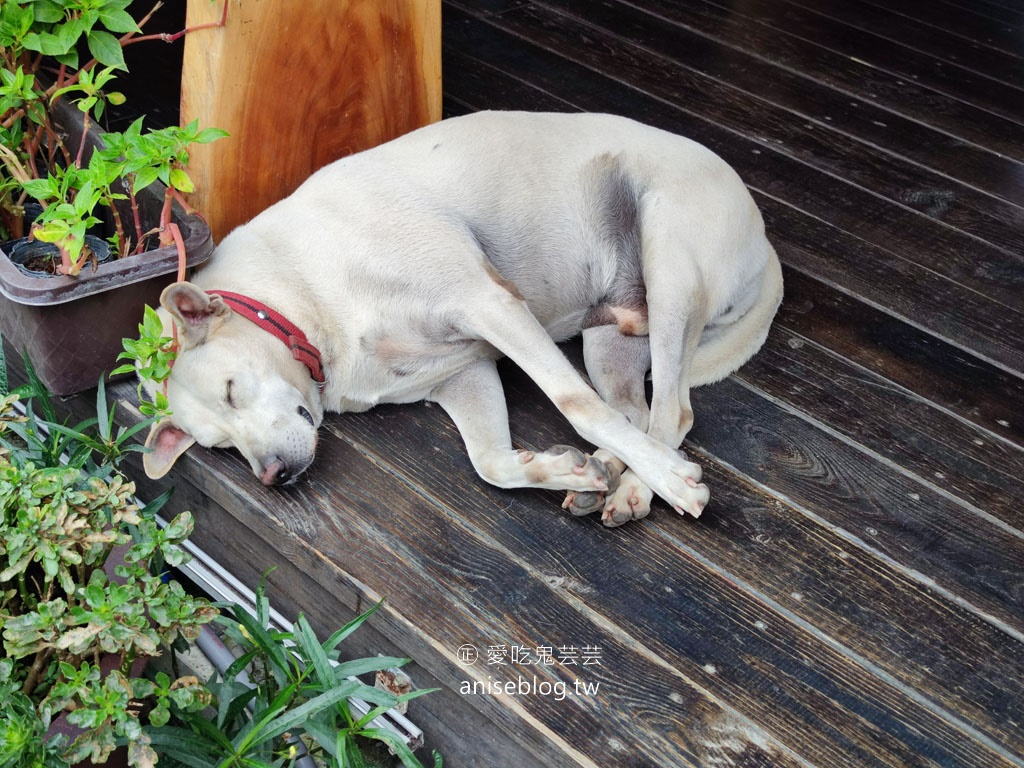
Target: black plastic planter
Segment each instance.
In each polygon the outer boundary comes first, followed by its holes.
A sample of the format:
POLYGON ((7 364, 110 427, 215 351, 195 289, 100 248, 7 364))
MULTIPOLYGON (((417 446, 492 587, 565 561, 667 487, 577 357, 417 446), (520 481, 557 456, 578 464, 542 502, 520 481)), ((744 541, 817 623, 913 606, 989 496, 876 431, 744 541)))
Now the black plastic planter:
MULTIPOLYGON (((117 367, 123 338, 136 336, 145 304, 156 306, 163 288, 175 280, 178 264, 176 247, 168 246, 100 264, 95 270, 87 264, 78 276, 28 276, 4 254, 0 256, 0 333, 17 353, 26 352, 41 381, 54 393, 64 397, 96 386, 101 375, 117 367)), ((214 248, 209 228, 199 216, 188 216, 176 208, 173 217, 184 239, 189 269, 208 259, 214 248)), ((163 187, 157 183, 139 193, 139 207, 143 228, 156 227, 163 202, 163 187)), ((65 109, 61 121, 75 143, 82 130, 80 114, 72 107, 65 109)), ((97 146, 100 139, 90 134, 90 146, 97 146)))
MULTIPOLYGON (((55 276, 31 277, 19 270, 5 255, 0 261, 0 332, 14 350, 26 352, 40 378, 54 394, 65 396, 96 386, 100 375, 118 366, 116 359, 122 348, 122 338, 136 336, 145 303, 156 307, 163 288, 175 280, 178 264, 176 249, 172 246, 101 264, 95 271, 87 265, 78 277, 55 276)), ((188 266, 193 267, 205 261, 214 249, 209 229, 198 216, 176 218, 185 240, 188 266)))

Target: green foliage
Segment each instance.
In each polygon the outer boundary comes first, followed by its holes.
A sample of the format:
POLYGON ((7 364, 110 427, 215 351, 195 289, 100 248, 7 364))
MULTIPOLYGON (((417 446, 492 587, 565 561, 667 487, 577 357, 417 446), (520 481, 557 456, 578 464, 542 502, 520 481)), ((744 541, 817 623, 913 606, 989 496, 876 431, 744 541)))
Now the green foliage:
POLYGON ((139 32, 138 27, 131 15, 124 10, 132 0, 37 0, 29 3, 5 2, 0 27, 0 44, 7 45, 19 44, 24 49, 50 56, 66 66, 78 68, 78 44, 84 40, 91 55, 103 65, 124 69, 124 58, 115 33, 139 32))
POLYGON ((125 373, 137 373, 139 380, 137 391, 140 410, 144 415, 158 419, 170 415, 169 405, 162 386, 170 375, 172 366, 177 354, 177 344, 173 338, 164 335, 162 322, 155 309, 147 305, 144 309, 144 320, 139 326, 139 339, 123 339, 124 351, 118 355, 118 360, 129 360, 130 362, 115 369, 114 375, 125 373), (147 387, 152 389, 152 400, 148 398, 147 387))
MULTIPOLYGON (((256 616, 236 607, 221 606, 231 612, 217 617, 241 654, 222 677, 207 684, 213 695, 213 713, 178 712, 172 704, 172 718, 181 724, 149 729, 152 746, 177 766, 291 766, 304 752, 313 755, 330 768, 354 768, 367 765, 359 744, 378 741, 394 751, 405 767, 423 768, 408 746, 392 731, 374 727, 372 722, 394 706, 430 692, 416 691, 400 696, 374 688, 353 676, 405 664, 407 659, 377 657, 339 663, 338 646, 376 611, 379 604, 346 625, 321 643, 304 616, 286 633, 270 627, 268 603, 261 585, 257 592, 256 616), (373 705, 366 715, 355 715, 348 701, 352 697, 373 705)), ((439 768, 443 761, 435 753, 433 766, 439 768)))
POLYGON ((48 714, 40 715, 31 699, 21 691, 21 686, 14 676, 15 662, 11 659, 0 659, 0 701, 4 702, 4 716, 0 721, 0 767, 9 768, 69 768, 69 763, 62 755, 60 738, 48 738, 47 732, 50 722, 48 714))
POLYGON ((104 135, 105 150, 101 153, 105 161, 119 164, 120 175, 130 180, 133 191, 137 192, 157 181, 182 193, 194 192, 194 185, 185 169, 189 162, 189 149, 192 144, 206 144, 228 135, 224 130, 211 128, 199 129, 197 120, 183 127, 173 126, 147 132, 142 131, 143 118, 139 118, 122 133, 104 135))
POLYGON ((217 129, 200 130, 196 123, 143 133, 140 119, 123 133, 106 133, 104 157, 83 162, 83 146, 66 146, 63 132, 57 128, 52 111, 59 99, 75 104, 86 122, 103 117, 107 104, 124 104, 125 96, 111 87, 119 71, 125 70, 122 47, 140 32, 139 25, 126 9, 131 0, 3 0, 0 4, 0 180, 0 233, 19 237, 28 225, 22 220, 25 203, 32 198, 44 206, 44 214, 30 230, 38 240, 55 244, 61 255, 61 273, 76 276, 91 257, 84 247, 84 231, 100 221, 101 208, 107 208, 114 223, 113 250, 120 256, 144 251, 147 233, 137 232, 136 243, 129 242, 129 232, 113 204, 128 197, 138 227, 135 193, 158 180, 166 186, 166 198, 159 231, 168 227, 171 200, 195 189, 186 169, 190 144, 207 143, 227 134, 217 129), (87 50, 91 58, 79 66, 79 50, 87 50), (46 81, 36 76, 42 70, 48 74, 46 81))
POLYGON ((6 658, 0 663, 0 700, 11 703, 11 716, 0 729, 0 766, 70 765, 87 758, 102 762, 118 743, 133 741, 132 765, 150 765, 156 758, 133 700, 148 700, 153 707, 148 723, 162 724, 172 705, 185 712, 207 706, 211 693, 193 678, 147 680, 132 675, 134 661, 193 638, 218 612, 207 601, 188 595, 179 583, 162 578, 165 566, 181 564, 187 556, 178 545, 192 533, 192 514, 183 512, 161 530, 153 515, 164 499, 141 509, 134 497, 134 486, 118 469, 119 462, 137 446, 129 439, 147 423, 130 429, 116 428, 101 384, 97 400, 97 416, 74 425, 57 422, 49 395, 31 372, 29 384, 0 400, 0 634, 6 658), (45 736, 50 723, 61 712, 84 732, 72 741, 45 736), (101 674, 99 658, 112 659, 112 669, 101 674), (122 557, 116 565, 109 557, 117 549, 122 557))

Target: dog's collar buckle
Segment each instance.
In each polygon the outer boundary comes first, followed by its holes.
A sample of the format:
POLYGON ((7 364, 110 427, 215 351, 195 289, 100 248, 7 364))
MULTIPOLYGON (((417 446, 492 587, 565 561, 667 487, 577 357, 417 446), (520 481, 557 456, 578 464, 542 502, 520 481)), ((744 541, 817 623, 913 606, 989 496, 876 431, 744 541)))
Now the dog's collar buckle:
POLYGON ((310 342, 301 329, 275 310, 260 302, 247 296, 232 292, 215 290, 208 293, 218 296, 234 311, 277 338, 289 347, 294 358, 306 367, 322 394, 326 385, 326 381, 320 351, 310 342))

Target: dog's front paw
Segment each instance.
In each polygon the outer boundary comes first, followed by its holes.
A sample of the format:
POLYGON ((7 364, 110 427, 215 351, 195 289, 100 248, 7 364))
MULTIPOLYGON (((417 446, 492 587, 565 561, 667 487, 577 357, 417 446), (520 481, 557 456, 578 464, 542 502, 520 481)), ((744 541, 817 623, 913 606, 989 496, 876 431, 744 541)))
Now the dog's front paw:
POLYGON ((611 488, 613 481, 610 469, 604 462, 573 447, 564 445, 556 445, 540 453, 522 452, 520 461, 528 465, 525 469, 528 478, 532 484, 542 487, 565 489, 581 493, 597 492, 603 494, 611 488))
POLYGON ((602 510, 602 523, 607 527, 616 527, 633 520, 641 520, 649 514, 653 493, 632 471, 628 470, 622 475, 618 488, 608 495, 602 510))
POLYGON ((678 451, 682 461, 668 476, 665 490, 658 490, 658 495, 665 499, 679 514, 688 514, 698 518, 709 501, 710 493, 706 485, 699 483, 703 473, 700 465, 687 460, 685 453, 678 451))

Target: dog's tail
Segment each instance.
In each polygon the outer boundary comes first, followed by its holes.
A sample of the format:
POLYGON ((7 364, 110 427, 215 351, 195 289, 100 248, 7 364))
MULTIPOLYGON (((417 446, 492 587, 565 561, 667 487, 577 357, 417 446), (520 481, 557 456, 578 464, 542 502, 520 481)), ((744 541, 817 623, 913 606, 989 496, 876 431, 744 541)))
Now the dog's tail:
POLYGON ((699 386, 719 381, 736 370, 759 350, 766 340, 771 322, 782 300, 783 284, 781 265, 773 248, 768 244, 769 258, 765 267, 760 293, 753 306, 733 323, 716 328, 706 339, 702 339, 690 367, 690 386, 699 386))

